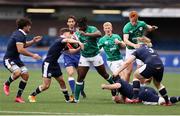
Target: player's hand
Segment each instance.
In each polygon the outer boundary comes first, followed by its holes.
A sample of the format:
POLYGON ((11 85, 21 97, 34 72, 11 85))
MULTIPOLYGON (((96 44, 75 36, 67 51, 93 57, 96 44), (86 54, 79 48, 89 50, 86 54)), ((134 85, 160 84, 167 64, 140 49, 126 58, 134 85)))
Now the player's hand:
POLYGON ((80 42, 78 43, 81 49, 84 50, 84 44, 80 42))
POLYGON ((84 36, 86 36, 86 33, 83 31, 79 31, 80 34, 84 36))
POLYGON ((39 42, 42 38, 42 36, 37 36, 33 38, 33 42, 35 43, 39 42))
POLYGON ((152 27, 154 30, 158 29, 158 26, 153 25, 152 27))
POLYGON ((114 40, 115 44, 119 45, 117 44, 122 43, 117 39, 114 40))
POLYGON ((104 89, 105 89, 106 84, 101 84, 101 88, 104 89))
POLYGON ((40 58, 42 57, 37 54, 33 54, 33 57, 31 58, 38 60, 42 59, 40 58))
POLYGON ((140 48, 141 45, 139 44, 134 44, 134 46, 132 47, 136 48, 140 48))

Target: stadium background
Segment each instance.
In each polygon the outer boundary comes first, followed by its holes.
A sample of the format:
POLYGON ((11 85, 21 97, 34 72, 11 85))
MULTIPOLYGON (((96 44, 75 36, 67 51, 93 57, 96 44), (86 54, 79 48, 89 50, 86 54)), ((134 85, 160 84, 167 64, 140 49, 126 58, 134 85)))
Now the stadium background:
MULTIPOLYGON (((180 0, 87 0, 24 0, 0 0, 0 71, 0 77, 3 81, 9 75, 8 71, 4 69, 2 62, 8 39, 12 32, 16 29, 15 20, 18 18, 26 16, 30 18, 33 23, 32 27, 31 32, 28 37, 29 39, 36 35, 43 35, 43 40, 37 44, 29 48, 31 51, 39 53, 41 56, 45 57, 48 47, 56 38, 57 40, 58 28, 66 26, 66 18, 70 15, 74 15, 78 18, 84 16, 88 18, 89 25, 94 25, 98 27, 103 34, 102 25, 105 21, 110 21, 113 25, 114 33, 118 33, 122 36, 122 29, 125 24, 128 20, 127 13, 131 10, 137 10, 140 16, 139 20, 144 20, 148 24, 152 25, 156 25, 160 28, 154 32, 148 34, 147 36, 152 39, 153 47, 158 50, 164 63, 166 71, 175 73, 179 74, 180 68, 180 35, 179 31, 180 21, 180 0), (51 9, 53 13, 31 13, 29 8, 33 8, 40 9, 51 9)), ((31 67, 38 69, 40 69, 42 61, 36 61, 31 58, 22 56, 23 61, 27 64, 31 71, 30 72, 36 75, 40 76, 40 70, 34 71, 31 67)), ((62 56, 59 61, 62 65, 62 56)), ((5 101, 2 110, 6 107, 5 101)), ((171 93, 178 93, 176 90, 171 93)), ((2 100, 1 101, 6 98, 1 96, 2 100)), ((8 104, 13 106, 17 106, 13 104, 8 104)), ((173 86, 177 87, 178 83, 173 86)), ((179 75, 173 76, 177 78, 179 75)), ((174 85, 171 81, 170 85, 174 85)), ((172 114, 171 110, 168 112, 172 114)), ((18 107, 14 109, 18 110, 18 107)), ((179 112, 173 113, 178 114, 179 112)), ((144 113, 138 113, 141 114, 146 114, 144 113)), ((171 77, 173 75, 168 75, 171 77)), ((178 82, 178 80, 174 81, 178 82)), ((150 113, 153 114, 153 112, 150 113)))

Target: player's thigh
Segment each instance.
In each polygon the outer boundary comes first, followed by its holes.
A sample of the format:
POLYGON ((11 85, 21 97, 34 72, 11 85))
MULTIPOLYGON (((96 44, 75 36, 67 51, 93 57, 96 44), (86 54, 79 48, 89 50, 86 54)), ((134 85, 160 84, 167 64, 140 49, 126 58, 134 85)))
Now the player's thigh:
POLYGON ((83 82, 83 80, 84 80, 89 69, 89 67, 87 66, 78 66, 77 73, 78 71, 78 76, 77 81, 79 82, 83 82))
POLYGON ((51 78, 44 77, 42 78, 43 80, 43 89, 46 89, 50 87, 51 82, 51 78))
POLYGON ((104 62, 101 55, 99 54, 97 54, 97 55, 91 58, 91 59, 93 66, 97 67, 104 64, 104 62))
POLYGON ((66 67, 66 69, 68 76, 72 76, 74 74, 75 68, 73 66, 70 66, 66 67))
POLYGON ((90 65, 90 59, 82 56, 80 56, 79 63, 78 64, 78 68, 79 66, 84 67, 89 67, 90 65))
POLYGON ((135 73, 136 73, 138 77, 140 74, 140 78, 141 77, 148 79, 152 77, 154 73, 154 71, 151 67, 146 64, 145 64, 142 66, 138 69, 137 69, 135 73))

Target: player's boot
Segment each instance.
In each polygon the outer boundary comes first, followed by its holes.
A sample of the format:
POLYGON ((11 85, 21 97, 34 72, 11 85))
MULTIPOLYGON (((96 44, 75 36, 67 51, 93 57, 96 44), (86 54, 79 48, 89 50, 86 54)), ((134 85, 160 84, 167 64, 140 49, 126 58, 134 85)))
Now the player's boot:
POLYGON ((29 102, 33 103, 37 101, 36 100, 35 96, 30 95, 28 98, 29 102))
POLYGON ((69 100, 71 103, 74 99, 74 96, 72 95, 70 95, 69 100))
POLYGON ((16 97, 15 100, 15 102, 20 103, 25 103, 25 102, 22 97, 16 97))
POLYGON ((9 86, 4 83, 3 88, 5 95, 8 96, 10 92, 9 87, 9 86))
POLYGON ((86 98, 87 97, 84 91, 81 91, 81 94, 83 98, 86 98))

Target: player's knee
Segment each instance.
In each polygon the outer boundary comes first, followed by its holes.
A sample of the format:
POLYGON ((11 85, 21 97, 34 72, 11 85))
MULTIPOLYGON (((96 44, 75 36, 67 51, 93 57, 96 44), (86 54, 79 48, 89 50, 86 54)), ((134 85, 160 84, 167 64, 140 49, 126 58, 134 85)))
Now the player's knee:
POLYGON ((72 77, 74 75, 74 71, 72 70, 71 70, 67 72, 68 74, 68 76, 72 77))
POLYGON ((25 73, 21 74, 21 77, 26 81, 28 81, 29 77, 29 74, 28 73, 25 73))
POLYGON ((50 84, 44 84, 42 88, 43 90, 47 90, 50 86, 50 84))
POLYGON ((17 69, 19 70, 15 70, 13 73, 13 75, 16 79, 17 78, 21 75, 21 70, 17 69))

